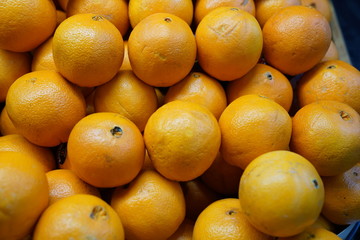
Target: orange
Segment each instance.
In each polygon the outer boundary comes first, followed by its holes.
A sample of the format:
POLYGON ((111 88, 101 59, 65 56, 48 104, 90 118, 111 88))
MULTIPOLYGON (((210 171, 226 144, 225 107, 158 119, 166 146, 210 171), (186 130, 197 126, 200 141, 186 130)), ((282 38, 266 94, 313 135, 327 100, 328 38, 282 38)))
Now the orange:
POLYGON ((0 49, 3 49, 18 52, 26 52, 35 48, 52 35, 56 25, 56 11, 54 3, 48 0, 9 0, 0 2, 0 15, 3 19, 0 23, 0 49))
POLYGON ((336 45, 335 45, 334 41, 331 41, 330 45, 325 55, 321 61, 322 62, 328 61, 331 60, 338 60, 339 58, 339 52, 336 45))
POLYGON ((126 117, 136 124, 140 131, 144 130, 147 120, 157 108, 158 103, 154 87, 148 85, 139 79, 131 70, 120 71, 113 79, 97 88, 95 92, 94 101, 95 112, 116 112, 126 117))
POLYGON ((57 19, 56 22, 56 27, 63 21, 67 18, 66 14, 67 13, 61 10, 57 9, 56 12, 57 19))
POLYGON ((335 233, 323 228, 308 228, 301 233, 297 235, 291 237, 277 238, 279 240, 309 240, 307 239, 316 240, 342 240, 342 238, 341 238, 335 234, 335 233))
POLYGON ((329 22, 331 21, 332 15, 331 4, 329 0, 301 0, 301 3, 302 5, 314 8, 324 15, 324 16, 327 20, 329 22))
POLYGON ((32 143, 25 139, 22 135, 16 134, 13 134, 0 137, 0 151, 20 152, 26 154, 26 155, 35 159, 39 162, 45 172, 47 172, 55 168, 56 164, 54 156, 50 148, 46 148, 38 146, 32 143))
POLYGON ((220 151, 224 160, 230 164, 244 169, 253 159, 266 152, 277 150, 284 150, 288 149, 291 135, 291 118, 285 109, 272 100, 258 95, 245 95, 238 98, 228 105, 222 114, 219 120, 219 124, 221 132, 221 146, 220 151))
POLYGON ((315 167, 321 176, 331 176, 340 174, 354 166, 359 161, 360 151, 360 115, 352 108, 346 104, 340 102, 323 100, 309 104, 298 110, 293 118, 293 128, 290 146, 291 150, 301 155, 310 161, 315 167))
POLYGON ((331 39, 331 29, 329 23, 322 14, 315 9, 303 6, 290 6, 280 10, 267 20, 263 28, 263 36, 264 42, 263 53, 265 61, 285 74, 291 75, 295 75, 303 73, 309 70, 317 64, 325 55, 330 45, 331 39))
POLYGON ((95 97, 95 91, 92 92, 92 93, 85 98, 86 102, 86 115, 88 115, 94 113, 95 113, 94 99, 95 97))
POLYGON ((192 240, 193 231, 194 223, 196 223, 192 220, 185 218, 181 225, 179 227, 174 234, 170 236, 167 240, 192 240))
POLYGON ((143 138, 139 130, 134 123, 125 117, 116 113, 103 112, 91 114, 83 118, 75 125, 70 134, 67 146, 67 156, 70 162, 71 168, 81 179, 93 186, 105 188, 114 187, 126 184, 134 179, 141 169, 144 161, 145 151, 143 138))
POLYGON ((0 152, 0 190, 0 239, 14 240, 18 239, 22 239, 29 235, 35 225, 37 220, 48 205, 48 185, 43 167, 31 156, 24 153, 16 152, 0 152))
POLYGON ((120 68, 120 70, 132 70, 128 54, 128 41, 126 40, 124 40, 124 55, 123 62, 120 68))
POLYGON ((104 16, 108 20, 115 25, 117 29, 121 32, 122 36, 126 34, 130 26, 128 14, 128 0, 108 0, 104 1, 84 0, 70 0, 67 5, 66 10, 67 18, 76 14, 87 13, 98 14, 104 16))
POLYGON ((128 39, 128 54, 132 69, 137 76, 146 83, 152 86, 161 87, 168 87, 182 80, 191 70, 195 62, 196 54, 196 44, 194 35, 189 25, 182 19, 170 13, 156 13, 145 18, 132 30, 128 39))
POLYGON ((168 179, 179 181, 188 181, 198 177, 209 168, 219 151, 221 135, 218 123, 216 119, 208 109, 197 103, 176 100, 165 104, 156 110, 151 116, 148 121, 144 131, 144 138, 146 147, 155 169, 168 179))
POLYGON ((193 240, 217 240, 221 239, 234 240, 248 239, 265 240, 269 240, 273 238, 255 229, 247 220, 239 200, 235 198, 226 198, 214 202, 207 207, 199 216, 195 223, 193 231, 193 240))
POLYGON ((72 128, 79 120, 85 116, 85 100, 79 89, 64 79, 61 75, 54 71, 46 70, 41 71, 36 71, 25 74, 16 80, 9 89, 6 101, 6 109, 8 114, 14 125, 21 135, 31 142, 37 145, 51 147, 67 141, 72 128))
POLYGON ((345 225, 349 224, 354 223, 360 220, 360 189, 359 185, 360 181, 360 164, 358 163, 350 169, 338 175, 334 176, 326 177, 322 177, 324 185, 325 191, 325 198, 324 205, 322 210, 322 214, 329 220, 333 223, 341 225, 345 225))
POLYGON ((328 61, 319 64, 303 75, 298 83, 297 93, 300 106, 304 106, 312 102, 320 100, 333 100, 343 102, 349 105, 359 113, 360 113, 360 71, 351 65, 341 60, 334 60, 328 61))
POLYGON ((192 102, 198 103, 208 108, 214 115, 218 119, 223 111, 227 105, 227 101, 226 96, 224 89, 220 83, 215 79, 211 77, 204 73, 198 72, 191 72, 189 75, 179 82, 168 89, 164 99, 165 103, 175 100, 191 101, 192 102))
POLYGON ((195 25, 198 25, 201 20, 210 12, 216 8, 219 7, 235 7, 246 11, 255 16, 255 5, 254 0, 198 0, 195 2, 194 11, 194 15, 195 25))
POLYGON ((255 15, 261 27, 263 27, 266 21, 273 15, 278 11, 286 7, 297 5, 301 5, 301 0, 256 0, 255 3, 256 14, 255 15))
POLYGON ((239 197, 241 205, 247 218, 254 227, 267 234, 278 237, 286 237, 295 235, 300 233, 316 221, 320 214, 324 200, 324 189, 322 181, 314 166, 307 160, 303 157, 295 153, 288 151, 280 150, 278 151, 272 151, 261 155, 252 161, 245 170, 240 180, 239 197))
POLYGON ((86 194, 78 194, 61 199, 48 207, 41 216, 35 228, 33 239, 36 240, 51 239, 55 240, 66 239, 94 239, 111 240, 116 239, 123 240, 125 239, 123 226, 119 217, 111 206, 101 199, 95 196, 86 194))
POLYGON ((4 102, 9 88, 14 81, 18 78, 26 73, 30 72, 31 61, 31 57, 29 53, 18 53, 4 50, 0 49, 0 102, 4 102))
POLYGON ((212 164, 200 177, 203 182, 211 189, 220 194, 231 196, 237 195, 240 179, 243 171, 241 168, 231 165, 223 160, 220 151, 212 164))
POLYGON ((53 37, 51 37, 33 51, 33 55, 31 69, 33 71, 46 70, 50 70, 57 71, 53 56, 52 44, 53 42, 53 37))
POLYGON ((193 0, 159 0, 155 2, 150 0, 129 0, 129 18, 131 25, 133 28, 146 17, 151 15, 155 13, 169 13, 175 15, 180 18, 184 20, 188 25, 191 25, 193 17, 193 0))
POLYGON ((273 100, 282 106, 285 110, 289 111, 293 100, 293 89, 290 82, 285 75, 276 69, 268 65, 262 64, 256 64, 249 72, 242 77, 233 81, 229 82, 226 87, 227 99, 229 103, 233 101, 237 98, 244 95, 249 94, 256 94, 267 97, 273 100))
POLYGON ((186 206, 186 217, 195 221, 200 213, 210 204, 220 198, 220 196, 198 179, 196 179, 186 182, 182 182, 182 189, 184 194, 186 206))
POLYGON ((77 194, 90 194, 95 196, 100 197, 100 193, 98 189, 88 184, 83 181, 72 171, 68 169, 56 169, 46 173, 47 178, 49 186, 49 203, 50 205, 54 203, 63 198, 77 194))
POLYGON ((7 107, 4 107, 1 112, 0 119, 0 133, 5 136, 6 135, 13 134, 17 134, 18 132, 18 130, 16 129, 8 115, 6 108, 7 107))
MULTIPOLYGON (((320 214, 316 221, 308 228, 322 228, 328 230, 332 232, 336 232, 337 230, 337 226, 333 223, 323 216, 323 214, 320 214)), ((323 183, 325 188, 324 176, 323 178, 322 176, 323 183)), ((325 205, 325 200, 324 203, 325 205)), ((326 195, 325 196, 326 198, 326 195)))
POLYGON ((165 240, 173 234, 174 234, 185 218, 185 200, 179 183, 168 180, 155 171, 149 170, 141 172, 135 180, 130 183, 128 187, 117 187, 113 193, 111 200, 111 205, 116 211, 120 217, 124 227, 126 239, 129 240, 139 239, 146 240, 165 240))
POLYGON ((249 13, 236 7, 218 7, 206 15, 201 21, 197 27, 195 32, 197 47, 197 53, 198 63, 205 72, 219 80, 226 81, 234 80, 241 77, 246 74, 249 70, 255 66, 259 59, 262 51, 263 41, 261 29, 255 17, 249 13))
POLYGON ((91 87, 100 85, 110 80, 115 76, 121 65, 123 60, 123 40, 120 32, 114 25, 103 16, 89 13, 72 15, 62 22, 55 31, 53 39, 53 56, 55 64, 59 72, 68 80, 80 86, 91 87))

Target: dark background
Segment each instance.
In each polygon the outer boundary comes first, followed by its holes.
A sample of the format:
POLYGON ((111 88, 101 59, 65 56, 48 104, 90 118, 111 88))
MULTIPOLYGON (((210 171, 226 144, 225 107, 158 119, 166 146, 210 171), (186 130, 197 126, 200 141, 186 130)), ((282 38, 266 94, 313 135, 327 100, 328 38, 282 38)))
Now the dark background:
POLYGON ((350 57, 351 62, 353 66, 360 70, 360 0, 332 0, 334 8, 346 45, 348 53, 350 57))

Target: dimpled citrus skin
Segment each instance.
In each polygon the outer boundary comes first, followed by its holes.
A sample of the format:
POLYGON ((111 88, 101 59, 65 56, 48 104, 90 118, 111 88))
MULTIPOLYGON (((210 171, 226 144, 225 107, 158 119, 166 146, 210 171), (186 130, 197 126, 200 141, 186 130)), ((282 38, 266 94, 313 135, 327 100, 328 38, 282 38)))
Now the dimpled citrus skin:
POLYGON ((219 80, 226 81, 230 81, 241 77, 247 73, 250 69, 256 65, 260 57, 263 45, 263 41, 261 29, 257 21, 254 16, 247 12, 238 8, 230 7, 220 7, 215 9, 205 16, 199 24, 195 32, 197 47, 197 55, 199 64, 205 72, 219 80))
POLYGON ((41 214, 48 205, 48 185, 43 167, 31 156, 24 153, 14 152, 0 152, 0 190, 0 239, 15 240, 22 239, 31 234, 31 232, 41 214))
POLYGON ((360 115, 352 108, 346 104, 335 101, 323 100, 308 104, 296 112, 293 118, 293 127, 292 136, 290 144, 290 149, 308 159, 314 165, 321 176, 331 176, 340 174, 355 165, 359 161, 360 151, 360 115))
POLYGON ((54 33, 53 42, 53 57, 57 70, 68 80, 80 86, 87 87, 91 87, 100 85, 110 80, 117 72, 122 64, 124 51, 123 40, 120 31, 109 21, 104 17, 100 15, 87 13, 83 14, 79 14, 69 17, 60 24, 54 33))
POLYGON ((49 70, 36 71, 25 74, 16 80, 9 89, 6 100, 6 109, 9 116, 14 125, 21 135, 31 142, 41 146, 51 147, 67 141, 71 130, 78 121, 85 116, 85 100, 79 89, 71 83, 64 79, 59 73, 49 70))
POLYGON ((156 111, 149 119, 144 131, 144 138, 146 147, 154 166, 161 174, 170 179, 180 181, 188 181, 200 176, 204 171, 208 169, 216 157, 220 146, 220 141, 221 135, 217 120, 209 110, 200 104, 176 100, 165 104, 156 111))
POLYGON ((168 87, 182 80, 191 70, 195 62, 196 54, 196 44, 194 35, 189 25, 182 19, 170 13, 156 13, 147 17, 134 27, 128 39, 128 54, 132 69, 136 76, 151 86, 162 87, 168 87))
POLYGON ((152 170, 144 170, 126 188, 120 187, 116 188, 111 197, 111 205, 119 215, 123 224, 127 240, 152 240, 156 239, 161 240, 165 240, 169 237, 176 231, 183 221, 185 217, 185 199, 180 184, 177 182, 166 179, 157 172, 152 170))
POLYGON ((343 102, 349 105, 359 113, 360 113, 360 71, 351 65, 341 60, 331 60, 319 64, 309 71, 304 74, 299 81, 297 89, 296 89, 299 101, 299 105, 302 107, 312 102, 320 100, 333 100, 343 102))
POLYGON ((245 170, 240 180, 239 193, 240 202, 245 214, 252 225, 261 231, 270 235, 280 237, 288 237, 300 233, 307 227, 314 223, 320 214, 324 201, 324 188, 322 180, 313 165, 307 160, 298 154, 288 151, 281 150, 279 151, 274 151, 263 154, 252 161, 245 170))
POLYGON ((4 49, 17 52, 26 52, 32 50, 38 46, 49 37, 51 36, 56 26, 56 11, 54 3, 48 0, 24 0, 20 1, 16 0, 8 0, 4 1, 0 1, 0 15, 2 19, 0 23, 0 49, 4 49))
POLYGON ((125 239, 123 226, 119 217, 110 205, 100 198, 92 195, 84 194, 77 194, 59 200, 46 209, 41 216, 35 228, 33 238, 35 240, 51 239, 55 240, 74 239, 84 239, 121 240, 125 239))
POLYGON ((268 19, 263 28, 264 47, 263 52, 265 61, 285 74, 291 75, 295 75, 306 72, 316 65, 325 55, 330 45, 331 39, 331 29, 329 23, 322 14, 315 9, 303 6, 291 6, 282 9, 268 19))

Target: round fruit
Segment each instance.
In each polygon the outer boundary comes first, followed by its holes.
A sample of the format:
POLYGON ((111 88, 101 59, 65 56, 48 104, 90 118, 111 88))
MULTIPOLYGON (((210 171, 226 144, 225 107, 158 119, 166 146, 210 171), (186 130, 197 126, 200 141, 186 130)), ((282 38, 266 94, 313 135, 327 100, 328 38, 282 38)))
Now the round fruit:
POLYGON ((48 205, 48 185, 43 167, 31 156, 24 153, 14 152, 0 152, 0 190, 0 239, 23 239, 31 234, 31 232, 41 214, 48 205))
POLYGON ((177 100, 163 105, 150 117, 144 131, 144 137, 146 148, 156 170, 169 179, 179 181, 186 181, 194 179, 198 177, 209 168, 219 151, 221 134, 217 120, 209 110, 201 105, 196 103, 177 100))
POLYGON ((185 216, 185 200, 179 183, 165 178, 155 171, 149 170, 140 172, 139 176, 126 187, 120 187, 116 188, 111 197, 111 205, 116 211, 120 217, 124 227, 126 239, 131 240, 139 239, 146 240, 165 240, 175 232, 183 221, 185 216))
POLYGON ((53 239, 53 240, 68 239, 84 239, 121 240, 125 239, 123 226, 119 217, 111 206, 101 199, 93 195, 81 194, 77 194, 62 199, 49 206, 41 216, 36 226, 33 237, 34 240, 53 239))
POLYGON ((360 150, 360 115, 352 108, 346 104, 341 102, 325 100, 311 103, 298 110, 293 118, 293 127, 290 145, 290 149, 308 159, 315 167, 321 176, 330 176, 337 175, 349 169, 359 162, 360 150))
POLYGON ((291 6, 282 9, 268 19, 263 28, 264 45, 263 52, 266 61, 271 65, 285 74, 291 75, 295 75, 303 73, 309 70, 322 60, 325 55, 330 45, 331 39, 331 29, 329 23, 322 14, 315 9, 303 6, 291 6))
POLYGON ((122 36, 118 29, 109 21, 104 16, 88 13, 72 15, 62 22, 57 28, 54 34, 53 41, 53 57, 57 70, 68 80, 80 86, 92 87, 100 85, 112 79, 118 71, 123 61, 123 53, 124 49, 122 36))
POLYGON ((219 80, 228 81, 234 80, 243 76, 255 66, 259 59, 262 51, 263 41, 261 29, 255 17, 249 13, 236 7, 220 7, 213 10, 203 18, 197 27, 195 32, 197 48, 197 56, 199 64, 205 72, 219 80))
POLYGON ((168 87, 182 80, 191 70, 195 62, 196 54, 196 44, 194 35, 189 25, 182 19, 170 13, 155 13, 142 20, 131 32, 128 41, 128 52, 129 58, 133 72, 142 80, 149 85, 159 87, 168 87))
POLYGON ((42 146, 51 147, 55 146, 63 142, 67 142, 70 132, 73 127, 79 120, 85 116, 85 100, 80 90, 75 86, 62 77, 59 73, 49 70, 31 72, 23 75, 14 82, 9 89, 6 100, 6 110, 17 131, 32 143, 42 146))
POLYGON ((322 208, 324 200, 324 189, 322 180, 313 165, 307 160, 298 154, 288 151, 273 151, 264 154, 258 157, 251 162, 245 170, 240 180, 239 195, 240 202, 246 216, 250 223, 259 230, 270 235, 278 237, 286 237, 301 233, 303 231, 317 220, 322 208))
POLYGON ((144 161, 145 151, 143 139, 141 133, 135 124, 125 117, 116 113, 103 112, 91 114, 83 118, 75 125, 70 134, 67 146, 68 160, 72 170, 83 180, 91 185, 104 188, 115 187, 126 184, 134 179, 141 169, 144 161))

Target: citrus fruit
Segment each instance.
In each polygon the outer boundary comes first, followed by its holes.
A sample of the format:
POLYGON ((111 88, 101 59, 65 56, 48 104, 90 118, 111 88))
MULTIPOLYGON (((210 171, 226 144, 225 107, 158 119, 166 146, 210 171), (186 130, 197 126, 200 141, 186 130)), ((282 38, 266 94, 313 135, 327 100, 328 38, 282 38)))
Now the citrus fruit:
POLYGON ((31 234, 32 230, 41 214, 48 205, 48 185, 43 167, 31 156, 24 153, 16 152, 0 152, 0 190, 0 239, 22 239, 31 234))
POLYGON ((77 194, 90 194, 95 196, 100 197, 100 193, 98 189, 90 185, 83 181, 72 171, 68 169, 56 169, 46 173, 47 178, 49 186, 49 205, 50 205, 63 198, 77 194))
POLYGON ((343 102, 349 105, 359 113, 360 113, 360 71, 351 65, 341 60, 331 60, 319 64, 309 71, 304 74, 300 79, 296 90, 300 107, 304 106, 312 102, 320 100, 333 100, 343 102))
POLYGON ((46 70, 50 70, 57 71, 54 60, 52 47, 53 37, 50 37, 33 51, 33 56, 32 60, 31 69, 33 71, 46 70))
POLYGON ((324 62, 332 60, 338 60, 339 58, 339 52, 335 43, 333 42, 335 41, 331 41, 330 45, 325 55, 321 61, 322 62, 324 62))
POLYGON ((133 28, 146 17, 151 15, 155 13, 169 13, 175 15, 180 18, 184 20, 188 25, 191 25, 193 17, 193 1, 189 0, 159 0, 155 2, 150 0, 129 0, 129 18, 131 25, 133 28))
POLYGON ((126 239, 131 240, 139 239, 146 240, 165 240, 173 234, 174 234, 185 218, 185 200, 179 183, 165 178, 155 171, 149 170, 145 170, 140 173, 135 180, 130 183, 128 187, 120 187, 116 188, 111 197, 111 205, 117 212, 121 219, 124 227, 126 239))
POLYGON ((288 151, 281 150, 266 153, 259 156, 250 163, 245 170, 240 180, 239 197, 241 205, 247 218, 254 227, 267 234, 278 237, 289 237, 300 233, 316 221, 320 214, 324 200, 324 189, 322 180, 313 165, 303 157, 295 153, 288 151))
POLYGON ((49 37, 53 34, 56 26, 56 11, 54 3, 48 0, 9 0, 0 2, 0 15, 2 16, 2 20, 0 23, 0 49, 2 49, 17 52, 27 52, 37 47, 49 37))
POLYGON ((9 89, 6 100, 6 110, 11 120, 19 133, 32 143, 42 146, 51 147, 55 146, 63 142, 67 142, 71 130, 78 121, 85 116, 85 100, 79 89, 62 77, 59 73, 49 70, 31 72, 23 75, 14 82, 9 89))
POLYGON ((195 223, 193 231, 193 240, 216 240, 220 239, 235 240, 246 239, 269 240, 273 238, 255 229, 248 221, 238 199, 234 198, 226 198, 214 202, 202 211, 195 223))
POLYGON ((303 73, 309 70, 322 60, 325 55, 330 45, 331 39, 331 29, 329 23, 322 14, 315 9, 303 6, 290 6, 280 10, 267 20, 263 28, 263 38, 264 40, 263 53, 265 61, 285 74, 291 75, 295 75, 303 73))
POLYGON ((90 13, 78 14, 69 17, 58 26, 54 34, 53 41, 53 57, 57 70, 68 80, 80 86, 92 87, 100 85, 110 80, 115 76, 121 65, 123 60, 123 41, 122 36, 118 29, 109 21, 104 16, 90 13))
POLYGON ((144 130, 147 120, 157 108, 158 103, 154 87, 148 85, 142 81, 130 70, 120 71, 113 79, 97 88, 94 97, 94 104, 95 112, 113 112, 118 113, 126 117, 136 124, 140 131, 144 130))
POLYGON ((197 103, 176 100, 165 104, 154 112, 149 119, 144 131, 144 140, 149 155, 156 170, 169 179, 179 181, 188 181, 198 177, 209 168, 216 156, 219 150, 221 137, 218 123, 216 119, 208 109, 197 103))
POLYGON ((350 169, 342 173, 335 176, 322 177, 324 185, 325 191, 325 198, 324 205, 322 211, 323 216, 327 219, 333 223, 340 225, 347 225, 356 222, 360 220, 360 198, 359 194, 360 190, 359 186, 360 178, 360 164, 358 163, 350 169))
POLYGON ((76 14, 87 13, 98 14, 103 16, 112 23, 113 23, 123 36, 126 35, 130 25, 128 14, 128 1, 124 0, 108 0, 104 1, 82 0, 72 0, 67 3, 66 12, 67 18, 76 14))
POLYGON ((332 18, 332 15, 331 4, 329 0, 301 0, 301 4, 305 6, 311 7, 317 10, 322 14, 324 15, 328 22, 330 22, 332 18))
POLYGON ((346 104, 335 101, 324 100, 310 103, 297 111, 293 118, 293 127, 290 145, 290 149, 308 159, 315 167, 321 176, 330 176, 337 175, 349 169, 359 162, 360 150, 360 115, 352 108, 346 104))
POLYGON ((263 44, 262 31, 255 17, 249 13, 236 7, 218 7, 207 14, 201 21, 197 27, 195 34, 196 38, 198 63, 205 72, 219 80, 226 81, 234 80, 241 77, 246 74, 249 70, 255 66, 259 59, 262 51, 263 44))
POLYGON ((29 53, 18 53, 0 49, 0 102, 4 102, 9 88, 14 81, 18 78, 27 73, 31 71, 30 65, 31 67, 31 57, 29 53))
POLYGON ((67 146, 67 157, 70 162, 71 168, 82 180, 96 187, 114 187, 126 184, 135 178, 141 169, 144 161, 145 152, 143 138, 139 130, 134 123, 125 117, 116 113, 102 112, 88 115, 82 119, 75 125, 70 134, 67 146))
POLYGON ((194 221, 186 218, 184 220, 174 234, 170 236, 167 240, 192 240, 193 233, 194 221))
POLYGON ((0 131, 3 136, 11 134, 17 134, 18 132, 12 122, 8 115, 6 108, 7 107, 4 107, 1 112, 0 119, 0 131))
POLYGON ((92 195, 84 194, 77 194, 59 200, 47 208, 41 216, 36 226, 33 237, 34 240, 51 239, 57 240, 64 239, 91 239, 114 240, 112 239, 124 240, 124 230, 121 221, 119 217, 111 206, 100 198, 92 195))
POLYGON ((23 153, 35 159, 43 167, 44 173, 54 169, 56 164, 55 159, 52 152, 50 148, 41 147, 34 144, 25 139, 22 135, 16 134, 9 134, 11 135, 1 136, 0 139, 0 151, 4 151, 19 152, 23 153))
POLYGON ((225 161, 222 157, 220 151, 212 164, 200 177, 200 178, 204 184, 217 193, 224 195, 231 196, 236 196, 238 193, 238 189, 240 180, 243 170, 236 166, 231 165, 225 161))
POLYGON ((255 3, 256 14, 255 15, 261 27, 263 27, 266 21, 273 15, 278 11, 286 7, 297 5, 301 5, 301 0, 256 0, 255 3))
POLYGON ((176 84, 168 88, 164 98, 165 103, 175 100, 189 101, 201 104, 209 109, 214 115, 218 119, 225 108, 227 104, 226 95, 224 89, 220 83, 215 79, 211 77, 204 73, 196 72, 191 72, 188 76, 176 84))
POLYGON ((233 101, 237 98, 243 95, 250 94, 256 94, 260 95, 265 96, 273 100, 282 106, 285 110, 289 111, 293 100, 293 89, 290 82, 285 75, 276 69, 268 65, 262 64, 257 64, 246 74, 240 78, 230 82, 226 85, 226 89, 227 99, 229 103, 233 101))
POLYGON ((194 11, 194 15, 195 25, 198 25, 201 20, 210 12, 216 8, 219 7, 235 7, 246 11, 253 15, 255 15, 255 5, 254 0, 199 0, 195 1, 194 11))
POLYGON ((238 98, 228 105, 220 117, 219 122, 221 133, 221 144, 220 151, 224 160, 230 164, 244 169, 253 159, 266 152, 277 150, 287 150, 290 141, 291 133, 291 119, 287 111, 273 100, 257 95, 245 95, 238 98))
POLYGON ((129 58, 133 72, 142 80, 149 85, 159 87, 168 87, 182 80, 191 70, 195 62, 196 54, 196 44, 194 35, 189 25, 182 19, 170 13, 154 13, 144 19, 132 30, 128 39, 128 52, 129 58))

